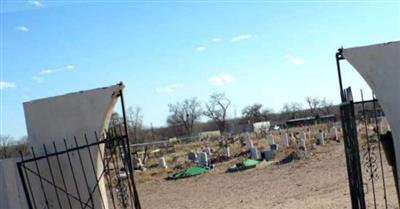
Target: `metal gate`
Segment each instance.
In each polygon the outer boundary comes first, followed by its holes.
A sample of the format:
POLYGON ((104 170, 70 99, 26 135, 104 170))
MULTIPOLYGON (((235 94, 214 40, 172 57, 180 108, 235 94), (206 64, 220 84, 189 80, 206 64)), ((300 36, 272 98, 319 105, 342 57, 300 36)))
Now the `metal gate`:
POLYGON ((83 137, 84 145, 78 145, 78 141, 76 137, 69 140, 75 145, 70 147, 64 138, 64 149, 60 150, 54 141, 51 148, 43 144, 44 155, 40 156, 36 156, 34 148, 31 148, 32 158, 26 160, 21 154, 21 161, 17 164, 23 186, 28 203, 29 209, 40 209, 65 208, 74 209, 79 208, 83 209, 102 208, 129 209, 140 209, 140 205, 134 181, 130 157, 128 150, 128 137, 125 135, 122 127, 118 126, 109 130, 101 137, 94 133, 95 142, 89 143, 87 134, 83 137), (102 181, 105 186, 105 192, 101 187, 102 181), (83 162, 85 158, 88 159, 89 164, 83 162), (56 197, 51 199, 49 196, 56 197))
POLYGON ((342 125, 349 185, 352 207, 353 209, 378 208, 391 208, 398 207, 398 195, 396 191, 395 177, 393 163, 390 163, 390 156, 386 155, 382 147, 383 142, 379 122, 382 118, 383 112, 379 107, 378 101, 373 95, 371 100, 364 100, 363 92, 361 90, 361 101, 354 101, 351 88, 343 89, 340 65, 339 61, 344 59, 340 49, 336 56, 337 66, 339 79, 340 91, 342 102, 340 106, 341 119, 342 125), (394 185, 388 188, 388 180, 394 185))
POLYGON ((53 142, 51 147, 45 145, 31 149, 31 158, 27 159, 21 154, 21 162, 17 163, 19 173, 29 209, 137 209, 141 209, 139 198, 134 179, 134 173, 132 164, 127 123, 125 109, 123 93, 120 90, 120 98, 123 117, 119 124, 114 125, 99 135, 95 132, 87 135, 74 137, 61 141, 53 142), (36 154, 40 150, 40 157, 36 154))

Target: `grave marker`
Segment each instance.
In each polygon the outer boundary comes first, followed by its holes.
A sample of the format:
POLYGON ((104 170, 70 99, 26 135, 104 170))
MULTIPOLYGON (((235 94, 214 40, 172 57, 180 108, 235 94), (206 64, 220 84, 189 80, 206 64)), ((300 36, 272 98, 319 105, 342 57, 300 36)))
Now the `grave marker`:
POLYGON ((200 152, 198 155, 198 163, 202 166, 207 167, 209 166, 208 157, 207 153, 205 152, 200 152))
POLYGON ((318 132, 317 131, 316 140, 317 138, 316 143, 318 145, 322 145, 326 144, 324 142, 324 133, 320 128, 318 132))
POLYGON ((251 159, 255 159, 256 160, 261 158, 259 150, 256 148, 258 147, 254 147, 250 149, 251 157, 251 159))
POLYGON ((281 137, 281 143, 283 147, 288 147, 289 145, 289 141, 288 134, 284 132, 282 132, 280 133, 281 137))
POLYGON ((340 139, 338 137, 338 132, 336 127, 332 127, 330 130, 330 139, 336 140, 340 139))
POLYGON ((275 144, 274 137, 272 133, 271 133, 267 135, 267 144, 268 142, 271 146, 271 144, 275 144))
POLYGON ((164 169, 168 168, 165 158, 166 157, 162 157, 160 158, 159 159, 159 166, 160 168, 164 168, 164 169))

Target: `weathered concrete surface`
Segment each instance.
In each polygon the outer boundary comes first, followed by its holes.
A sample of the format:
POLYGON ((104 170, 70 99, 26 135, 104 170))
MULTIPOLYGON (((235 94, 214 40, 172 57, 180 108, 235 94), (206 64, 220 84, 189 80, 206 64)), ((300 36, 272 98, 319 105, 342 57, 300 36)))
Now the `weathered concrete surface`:
MULTIPOLYGON (((76 137, 79 145, 85 145, 84 134, 87 133, 89 143, 95 141, 94 133, 95 131, 101 136, 102 132, 107 128, 120 91, 125 87, 122 85, 115 85, 109 87, 96 89, 36 100, 24 103, 24 107, 28 136, 28 141, 35 149, 36 155, 40 155, 44 154, 43 143, 47 146, 49 152, 53 152, 53 141, 55 141, 58 150, 65 150, 63 139, 67 139, 68 147, 75 147, 74 136, 76 137)), ((85 200, 89 200, 88 190, 93 190, 98 177, 103 169, 100 156, 95 147, 92 147, 91 152, 95 162, 96 176, 93 171, 91 164, 90 157, 86 149, 81 151, 81 155, 84 167, 83 170, 80 162, 78 152, 70 152, 73 169, 70 166, 67 155, 60 156, 60 162, 64 177, 67 183, 67 189, 68 193, 85 200), (77 180, 78 190, 76 189, 73 178, 74 174, 77 180), (84 173, 87 175, 89 189, 84 179, 84 173)), ((44 183, 45 193, 49 202, 49 208, 59 208, 56 191, 60 197, 61 204, 66 208, 68 207, 68 201, 67 196, 64 192, 58 191, 48 183, 44 183)), ((101 200, 101 196, 106 197, 106 188, 102 177, 99 183, 100 192, 93 193, 93 201, 95 208, 108 208, 107 198, 103 198, 105 203, 104 205, 101 200)), ((37 207, 42 208, 46 207, 44 194, 41 190, 39 179, 36 175, 30 174, 32 187, 39 190, 35 195, 37 207)), ((55 185, 63 187, 62 177, 55 158, 53 157, 50 162, 55 178, 55 185)), ((42 177, 52 181, 47 162, 45 159, 38 162, 42 177)), ((72 208, 80 208, 82 204, 72 198, 72 208)), ((36 170, 34 163, 31 163, 26 166, 33 170, 36 170)))
POLYGON ((20 160, 16 158, 10 158, 8 159, 0 160, 0 209, 23 209, 27 208, 26 200, 20 180, 16 164, 20 160))
POLYGON ((343 50, 343 56, 360 74, 368 84, 375 94, 381 104, 391 128, 394 140, 395 153, 397 168, 398 179, 400 182, 400 103, 400 81, 400 41, 396 41, 396 42, 351 48, 343 50))

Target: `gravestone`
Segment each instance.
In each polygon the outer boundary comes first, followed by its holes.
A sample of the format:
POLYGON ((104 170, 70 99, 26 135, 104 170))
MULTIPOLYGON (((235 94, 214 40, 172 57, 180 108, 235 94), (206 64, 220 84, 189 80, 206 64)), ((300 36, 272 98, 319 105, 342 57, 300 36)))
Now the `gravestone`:
POLYGON ((266 160, 267 161, 273 160, 275 156, 275 151, 273 150, 266 150, 262 152, 261 153, 262 158, 266 160))
POLYGON ((164 169, 168 168, 165 158, 166 157, 162 157, 160 158, 159 159, 159 166, 160 168, 164 168, 164 169))
POLYGON ((304 150, 305 152, 306 148, 307 134, 305 132, 301 132, 303 133, 300 133, 300 137, 298 149, 303 150, 304 150))
POLYGON ((206 152, 210 157, 212 154, 212 152, 210 147, 206 146, 203 150, 203 152, 206 152))
POLYGON ((189 153, 188 151, 187 157, 188 155, 188 160, 194 162, 198 160, 198 156, 197 153, 196 153, 192 151, 190 151, 189 153))
POLYGON ((307 127, 306 132, 307 139, 312 139, 313 138, 311 129, 309 127, 308 129, 307 127))
POLYGON ((267 135, 267 143, 271 145, 271 144, 275 144, 274 137, 272 133, 271 133, 267 135))
POLYGON ((246 150, 251 150, 254 146, 253 141, 250 139, 249 138, 246 142, 246 150))
POLYGON ((307 134, 305 132, 301 132, 300 135, 300 139, 304 139, 304 141, 307 141, 307 134))
POLYGON ((326 144, 324 142, 324 133, 321 129, 317 132, 316 137, 316 144, 318 145, 322 145, 326 144))
POLYGON ((339 139, 338 136, 338 132, 336 127, 332 127, 330 130, 330 139, 334 140, 338 140, 339 139))
POLYGON ((256 148, 258 147, 254 147, 250 149, 251 157, 251 159, 255 159, 256 160, 261 158, 259 150, 256 148))
POLYGON ((288 136, 289 141, 288 139, 289 145, 290 145, 296 142, 296 138, 294 137, 294 133, 289 133, 288 136))
POLYGON ((278 144, 271 144, 270 146, 270 150, 277 151, 279 146, 278 144))
POLYGON ((302 150, 306 151, 307 150, 306 146, 306 142, 304 138, 301 138, 299 142, 298 150, 299 149, 300 150, 302 150))
POLYGON ((225 147, 223 150, 223 156, 228 158, 232 157, 231 156, 229 147, 225 147))
POLYGON ((198 162, 201 166, 206 167, 210 166, 209 165, 208 158, 208 156, 206 152, 200 152, 198 155, 198 162))
POLYGON ((142 161, 141 158, 135 157, 133 157, 132 160, 133 165, 134 169, 142 169, 143 167, 142 161))
POLYGON ((283 147, 288 147, 289 145, 289 141, 288 134, 284 132, 282 132, 280 133, 281 139, 281 143, 283 147))

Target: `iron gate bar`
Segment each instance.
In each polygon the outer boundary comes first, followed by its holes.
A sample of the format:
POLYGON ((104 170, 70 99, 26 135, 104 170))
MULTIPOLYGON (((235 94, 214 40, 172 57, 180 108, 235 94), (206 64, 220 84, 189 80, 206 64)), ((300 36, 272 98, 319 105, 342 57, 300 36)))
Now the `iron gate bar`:
MULTIPOLYGON (((95 207, 91 191, 90 192, 90 187, 88 182, 85 170, 83 164, 81 154, 79 148, 77 151, 82 171, 86 185, 89 197, 92 207, 95 207)), ((74 136, 75 145, 78 146, 78 143, 76 137, 74 136)), ((86 209, 86 206, 85 207, 86 209)))
MULTIPOLYGON (((100 180, 101 176, 103 176, 105 173, 105 171, 109 171, 109 164, 111 160, 111 158, 114 162, 114 164, 116 164, 113 157, 112 156, 114 155, 112 154, 116 152, 116 146, 113 146, 111 152, 111 156, 108 160, 106 164, 107 165, 106 168, 108 169, 104 169, 102 173, 98 179, 98 181, 100 180)), ((113 205, 115 205, 112 189, 112 182, 109 175, 106 175, 110 178, 107 178, 108 182, 108 185, 111 192, 112 202, 113 200, 113 205)), ((116 137, 118 138, 118 135, 111 136, 111 130, 103 132, 106 133, 106 137, 108 135, 110 137, 116 137)), ((98 184, 94 187, 93 193, 95 190, 98 186, 98 184)), ((118 143, 121 139, 119 137, 119 139, 117 139, 118 143)), ((98 141, 97 134, 95 134, 96 138, 98 141)), ((104 166, 104 161, 103 163, 103 168, 104 166)), ((100 154, 101 156, 101 153, 99 150, 100 154)), ((100 150, 99 147, 97 148, 100 150)), ((102 158, 103 160, 103 157, 102 158)))
MULTIPOLYGON (((127 158, 124 158, 122 157, 121 146, 119 143, 118 146, 118 147, 121 160, 127 158)), ((128 162, 127 163, 125 159, 123 162, 124 162, 125 171, 127 176, 129 175, 127 170, 126 169, 128 162)), ((130 187, 128 187, 129 192, 130 196, 131 197, 133 197, 132 192, 130 187)), ((122 134, 122 130, 121 125, 117 126, 119 127, 120 134, 122 134)), ((134 200, 132 198, 130 198, 131 204, 134 205, 134 200)), ((126 155, 126 151, 127 152, 124 147, 126 147, 122 145, 123 149, 124 149, 124 155, 126 155)), ((128 179, 128 183, 130 186, 130 179, 128 176, 127 181, 128 179)), ((118 141, 123 143, 125 142, 123 141, 118 141)), ((130 158, 130 156, 128 153, 128 157, 130 158)), ((126 145, 129 146, 129 144, 126 145)), ((116 133, 116 128, 115 131, 116 133)))
MULTIPOLYGON (((109 164, 111 160, 109 158, 106 164, 107 165, 105 168, 104 163, 102 159, 103 164, 103 168, 104 168, 100 176, 98 178, 95 174, 96 180, 96 182, 99 182, 102 176, 104 176, 105 172, 109 170, 109 164)), ((89 194, 93 194, 96 190, 98 188, 98 184, 96 184, 93 189, 93 191, 89 191, 89 194)), ((111 150, 111 156, 115 153, 115 149, 113 150, 111 150)), ((86 142, 87 145, 88 143, 86 134, 84 134, 86 142)), ((110 188, 109 186, 110 192, 112 195, 112 184, 110 188)), ((86 206, 90 200, 90 198, 85 202, 86 206)), ((103 201, 103 199, 99 188, 98 190, 101 196, 102 201, 103 201)), ((97 135, 95 132, 96 141, 98 140, 97 135)), ((92 168, 94 166, 93 162, 91 159, 92 164, 92 168)), ((100 153, 101 153, 99 148, 98 146, 100 145, 97 145, 98 148, 100 153)), ((106 133, 107 133, 107 130, 103 131, 106 133)), ((115 203, 113 200, 113 205, 115 205, 115 203)), ((90 149, 88 145, 88 147, 90 153, 90 149)), ((104 202, 102 202, 103 206, 104 206, 104 202)), ((83 209, 84 209, 87 207, 85 206, 83 209)), ((102 155, 101 158, 103 159, 102 155)), ((107 138, 106 136, 105 138, 107 138)), ((119 140, 118 138, 117 140, 119 140)), ((107 176, 109 176, 108 174, 107 176)))
POLYGON ((337 69, 340 90, 340 94, 342 103, 340 106, 342 126, 343 132, 343 137, 345 149, 346 162, 348 177, 349 187, 351 195, 352 209, 366 209, 364 193, 362 185, 363 185, 358 145, 357 128, 354 119, 355 119, 354 108, 354 102, 352 97, 351 88, 345 90, 343 86, 340 63, 340 60, 344 60, 343 53, 343 48, 339 48, 337 53, 335 54, 337 69))
MULTIPOLYGON (((102 173, 99 178, 103 175, 104 175, 105 171, 109 171, 109 164, 110 160, 108 160, 106 166, 104 162, 105 157, 105 153, 104 154, 104 158, 101 151, 100 146, 98 143, 96 146, 98 150, 99 154, 101 158, 101 160, 103 167, 104 168, 102 173)), ((106 180, 109 191, 112 191, 112 188, 110 177, 109 175, 105 175, 106 180)), ((114 197, 112 192, 111 193, 111 197, 113 205, 115 205, 115 202, 114 197)), ((95 137, 96 142, 99 142, 99 139, 96 131, 95 133, 94 131, 95 137)), ((105 148, 104 151, 105 152, 105 148)))
POLYGON ((377 99, 372 99, 370 100, 356 101, 353 102, 354 105, 361 104, 377 102, 377 99))
POLYGON ((376 101, 377 101, 375 98, 374 93, 372 93, 373 102, 373 106, 375 122, 375 131, 377 135, 378 143, 378 147, 380 159, 381 170, 383 189, 384 187, 384 194, 385 208, 388 209, 387 196, 386 189, 386 185, 384 172, 383 165, 382 154, 380 141, 381 141, 379 125, 378 126, 377 116, 376 101))
MULTIPOLYGON (((69 193, 67 193, 67 191, 57 186, 56 187, 56 188, 65 193, 69 195, 74 199, 78 201, 80 201, 78 197, 76 197, 73 195, 69 193)), ((26 165, 22 165, 22 169, 23 168, 31 173, 36 176, 39 177, 39 174, 31 169, 27 167, 24 166, 26 165)), ((43 181, 49 184, 51 184, 53 183, 49 180, 43 177, 40 177, 44 180, 43 181)))
MULTIPOLYGON (((35 162, 36 169, 39 177, 40 185, 45 199, 45 203, 47 207, 48 208, 49 208, 48 201, 46 193, 44 189, 44 187, 41 175, 39 169, 37 161, 33 161, 35 162)), ((31 147, 31 151, 34 158, 36 157, 35 154, 33 147, 31 147)))
MULTIPOLYGON (((62 209, 62 207, 59 195, 57 190, 52 169, 50 165, 50 162, 48 157, 46 157, 47 165, 48 165, 52 181, 53 187, 55 191, 56 196, 58 204, 60 208, 61 209, 62 209)), ((47 156, 48 152, 47 154, 47 149, 45 144, 43 144, 43 148, 46 156, 47 156)))
MULTIPOLYGON (((126 140, 127 148, 127 153, 126 153, 128 157, 127 156, 128 164, 128 168, 130 172, 129 176, 131 179, 134 194, 135 208, 137 209, 141 209, 141 205, 139 200, 139 196, 137 191, 134 179, 134 175, 132 165, 130 147, 130 143, 127 123, 125 106, 124 101, 123 91, 121 90, 120 92, 121 102, 123 117, 123 121, 125 129, 126 140)), ((122 81, 121 84, 122 86, 122 81)))
MULTIPOLYGON (((365 106, 363 94, 363 92, 361 89, 362 108, 365 132, 366 136, 367 147, 368 155, 369 169, 373 169, 372 166, 371 152, 371 148, 369 138, 366 115, 365 110, 365 106)), ((373 193, 374 207, 376 209, 377 207, 376 203, 375 186, 373 170, 370 170, 370 175, 372 186, 373 193)))
MULTIPOLYGON (((68 159, 72 175, 74 183, 79 199, 81 200, 81 197, 78 186, 77 185, 75 173, 73 168, 69 152, 66 152, 68 159)), ((64 145, 66 150, 68 150, 68 146, 67 145, 66 139, 64 139, 64 145)), ((81 208, 83 208, 82 202, 80 201, 79 201, 81 205, 81 208)))
MULTIPOLYGON (((117 164, 113 155, 109 156, 111 157, 113 164, 113 170, 116 170, 117 171, 117 175, 118 179, 117 177, 118 184, 120 184, 120 170, 118 165, 118 161, 117 159, 117 164)), ((115 144, 112 144, 114 150, 115 149, 116 151, 117 152, 115 144)), ((125 206, 124 207, 126 206, 124 201, 121 203, 125 206)), ((112 184, 112 181, 111 182, 112 184)), ((117 197, 118 199, 118 196, 117 197)))
POLYGON ((29 209, 33 209, 32 205, 33 207, 34 205, 34 209, 38 208, 36 206, 36 205, 31 186, 29 178, 25 169, 22 172, 22 163, 24 160, 24 159, 22 151, 19 151, 20 156, 21 158, 21 162, 18 162, 17 165, 18 170, 19 174, 22 184, 29 209), (33 206, 30 199, 30 195, 32 196, 33 204, 33 206), (29 189, 30 194, 28 193, 27 184, 29 189), (26 177, 26 182, 25 180, 26 177))
POLYGON ((343 60, 344 58, 342 54, 343 50, 343 48, 339 48, 337 53, 335 54, 337 69, 339 81, 340 93, 342 102, 344 102, 345 98, 344 92, 343 92, 344 90, 342 82, 341 69, 340 64, 340 60, 343 60))
MULTIPOLYGON (((99 181, 97 176, 96 170, 94 166, 94 163, 91 151, 89 146, 87 146, 90 160, 91 163, 94 176, 96 179, 96 181, 99 181)), ((104 201, 102 194, 100 190, 101 189, 98 189, 101 200, 101 201, 103 208, 105 208, 104 201)), ((86 133, 85 132, 84 137, 86 144, 87 145, 89 144, 88 141, 86 133)), ((90 194, 94 194, 94 192, 95 192, 98 185, 97 183, 90 194)))
MULTIPOLYGON (((57 162, 58 166, 61 176, 63 185, 66 190, 66 195, 70 209, 73 209, 72 206, 70 198, 68 194, 68 188, 67 188, 65 180, 63 171, 62 170, 59 158, 59 155, 56 155, 57 162)), ((58 153, 57 152, 57 148, 55 142, 53 141, 54 152, 58 153)))
MULTIPOLYGON (((59 151, 56 153, 50 153, 49 152, 48 157, 52 157, 57 155, 66 154, 67 152, 78 151, 76 150, 86 148, 87 145, 82 145, 75 147, 68 148, 68 144, 67 146, 67 150, 63 150, 59 151)), ((36 158, 32 158, 24 160, 23 163, 27 163, 32 162, 39 160, 44 159, 47 157, 43 155, 44 156, 36 156, 36 158)), ((89 144, 89 146, 93 146, 99 144, 104 144, 107 142, 103 141, 97 141, 89 144)), ((66 141, 66 139, 62 140, 65 141, 66 141)), ((106 139, 105 139, 106 141, 108 140, 106 139)))
POLYGON ((346 162, 348 172, 350 192, 351 192, 352 208, 355 209, 366 209, 363 187, 362 175, 360 163, 360 159, 358 146, 357 127, 355 121, 354 106, 350 87, 343 94, 345 100, 340 106, 342 118, 341 117, 342 123, 343 135, 344 139, 345 151, 347 163, 346 162))

